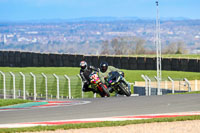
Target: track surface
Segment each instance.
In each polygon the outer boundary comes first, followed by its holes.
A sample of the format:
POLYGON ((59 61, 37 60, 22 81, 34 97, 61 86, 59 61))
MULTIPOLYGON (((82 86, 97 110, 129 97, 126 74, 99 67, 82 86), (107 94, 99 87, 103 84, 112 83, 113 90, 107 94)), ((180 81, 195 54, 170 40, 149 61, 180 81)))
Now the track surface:
POLYGON ((150 114, 173 113, 177 112, 181 112, 200 111, 200 94, 189 94, 185 95, 172 95, 156 96, 152 96, 144 97, 146 96, 134 97, 115 97, 107 98, 85 99, 78 99, 78 101, 91 101, 87 104, 76 105, 72 106, 68 106, 44 108, 34 108, 23 110, 11 110, 0 111, 0 124, 20 123, 27 122, 53 121, 56 120, 66 120, 77 119, 90 118, 111 117, 116 116, 139 115, 150 114))

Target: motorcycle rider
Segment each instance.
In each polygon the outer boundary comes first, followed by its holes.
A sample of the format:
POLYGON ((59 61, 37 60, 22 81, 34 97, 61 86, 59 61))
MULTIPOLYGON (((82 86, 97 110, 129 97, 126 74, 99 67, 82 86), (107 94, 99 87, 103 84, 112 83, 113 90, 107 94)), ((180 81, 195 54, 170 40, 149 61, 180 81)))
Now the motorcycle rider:
MULTIPOLYGON (((102 82, 107 85, 106 81, 105 80, 108 76, 109 73, 113 71, 118 71, 124 78, 124 72, 119 70, 119 69, 116 68, 112 66, 109 66, 107 62, 101 62, 100 66, 99 77, 102 82)), ((109 86, 108 84, 109 90, 109 91, 111 94, 114 90, 113 89, 109 87, 109 86)), ((130 90, 130 86, 128 82, 126 80, 125 83, 126 81, 129 87, 129 91, 130 90)))
POLYGON ((81 61, 80 64, 81 69, 80 70, 80 74, 83 84, 82 91, 86 92, 93 91, 91 92, 96 93, 98 92, 94 89, 90 87, 89 88, 90 83, 90 79, 89 76, 92 72, 93 71, 98 71, 98 69, 96 69, 96 68, 92 66, 88 66, 86 61, 81 61))

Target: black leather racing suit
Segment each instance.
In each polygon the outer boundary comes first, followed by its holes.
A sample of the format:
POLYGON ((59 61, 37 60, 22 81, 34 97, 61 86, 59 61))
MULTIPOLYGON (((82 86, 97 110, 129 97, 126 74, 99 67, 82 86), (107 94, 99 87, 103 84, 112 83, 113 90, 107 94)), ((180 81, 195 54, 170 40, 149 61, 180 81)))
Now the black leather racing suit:
POLYGON ((89 87, 90 83, 90 79, 89 76, 92 72, 93 71, 98 71, 98 69, 92 66, 91 66, 87 67, 87 68, 83 70, 82 68, 80 71, 80 75, 82 79, 83 84, 82 91, 86 92, 90 91, 94 91, 92 92, 96 93, 96 90, 92 88, 89 87))

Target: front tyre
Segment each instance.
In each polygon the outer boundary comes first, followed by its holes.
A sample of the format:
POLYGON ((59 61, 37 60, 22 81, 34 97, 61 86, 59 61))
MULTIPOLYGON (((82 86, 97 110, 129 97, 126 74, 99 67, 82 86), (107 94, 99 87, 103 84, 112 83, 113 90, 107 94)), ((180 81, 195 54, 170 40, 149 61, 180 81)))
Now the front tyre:
POLYGON ((103 91, 107 97, 110 97, 110 94, 107 88, 104 84, 100 84, 100 86, 103 90, 103 91))
POLYGON ((121 82, 119 85, 120 90, 127 96, 130 96, 131 94, 131 93, 128 88, 128 87, 125 83, 121 82))

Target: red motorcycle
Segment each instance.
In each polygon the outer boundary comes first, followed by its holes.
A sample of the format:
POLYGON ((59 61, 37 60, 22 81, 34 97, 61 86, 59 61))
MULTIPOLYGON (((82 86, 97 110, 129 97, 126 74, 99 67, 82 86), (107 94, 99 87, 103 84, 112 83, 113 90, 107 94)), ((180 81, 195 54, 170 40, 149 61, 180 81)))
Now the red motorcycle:
POLYGON ((89 76, 90 78, 90 82, 92 87, 97 90, 97 91, 101 97, 106 97, 104 96, 110 97, 110 94, 106 85, 102 83, 99 77, 98 76, 98 72, 97 71, 93 71, 89 76))

